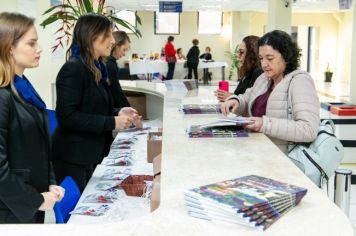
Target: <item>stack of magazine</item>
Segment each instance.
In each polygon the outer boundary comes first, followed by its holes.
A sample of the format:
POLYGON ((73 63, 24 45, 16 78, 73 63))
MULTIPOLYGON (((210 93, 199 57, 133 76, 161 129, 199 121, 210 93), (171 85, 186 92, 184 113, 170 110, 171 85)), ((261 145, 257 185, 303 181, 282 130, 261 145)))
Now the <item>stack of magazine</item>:
POLYGON ((182 110, 184 114, 217 114, 221 113, 220 105, 218 104, 182 104, 181 107, 181 112, 182 110))
POLYGON ((250 175, 244 177, 228 180, 191 189, 184 192, 186 207, 189 215, 194 217, 212 221, 219 221, 236 224, 249 226, 261 230, 265 230, 287 212, 299 203, 306 194, 308 189, 299 187, 267 178, 254 175, 250 175))
POLYGON ((254 121, 248 120, 244 117, 236 116, 238 117, 228 117, 219 119, 216 121, 201 125, 190 125, 187 129, 188 136, 191 138, 195 138, 216 137, 247 137, 248 135, 247 131, 243 129, 243 125, 253 124, 254 121))

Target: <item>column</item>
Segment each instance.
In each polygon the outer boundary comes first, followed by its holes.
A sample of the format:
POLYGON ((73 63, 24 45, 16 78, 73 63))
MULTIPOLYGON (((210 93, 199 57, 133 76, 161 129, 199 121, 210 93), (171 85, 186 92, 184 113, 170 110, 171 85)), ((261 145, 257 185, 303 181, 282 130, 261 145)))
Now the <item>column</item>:
POLYGON ((266 28, 266 32, 267 32, 278 29, 278 30, 282 30, 290 34, 291 32, 291 16, 292 0, 269 0, 268 3, 268 23, 266 28))
POLYGON ((356 67, 351 65, 356 65, 356 42, 355 44, 356 36, 356 8, 355 3, 353 3, 353 7, 352 14, 353 12, 352 29, 351 49, 350 76, 350 101, 351 103, 356 104, 356 67))

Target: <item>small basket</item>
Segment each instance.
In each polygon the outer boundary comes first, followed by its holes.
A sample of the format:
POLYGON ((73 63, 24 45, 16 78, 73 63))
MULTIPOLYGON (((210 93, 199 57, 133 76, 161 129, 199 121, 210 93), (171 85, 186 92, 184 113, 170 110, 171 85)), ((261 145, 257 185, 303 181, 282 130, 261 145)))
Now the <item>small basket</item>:
POLYGON ((124 190, 127 196, 136 196, 140 197, 144 194, 146 187, 145 181, 153 181, 153 176, 147 175, 130 175, 122 181, 120 185, 124 190))

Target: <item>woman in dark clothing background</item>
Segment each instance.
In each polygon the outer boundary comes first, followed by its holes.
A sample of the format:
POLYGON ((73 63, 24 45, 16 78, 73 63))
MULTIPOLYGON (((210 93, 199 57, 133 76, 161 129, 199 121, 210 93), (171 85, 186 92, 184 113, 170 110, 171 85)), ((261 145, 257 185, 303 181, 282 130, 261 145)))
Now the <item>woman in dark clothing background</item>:
POLYGON ((113 97, 113 103, 115 108, 130 107, 130 105, 125 95, 122 90, 119 80, 119 68, 116 61, 125 55, 126 51, 128 51, 130 47, 130 40, 126 32, 122 31, 116 31, 112 33, 115 40, 115 43, 108 58, 106 65, 108 70, 109 86, 110 90, 113 97))
POLYGON ((202 56, 201 54, 199 58, 205 60, 212 60, 211 49, 208 45, 205 49, 205 53, 203 53, 202 56))
POLYGON ((61 200, 65 191, 59 186, 55 185, 55 179, 50 158, 50 138, 46 105, 24 74, 25 69, 38 67, 41 51, 33 19, 20 14, 3 12, 0 16, 0 65, 0 154, 0 224, 7 223, 44 223, 44 211, 51 210, 56 202, 61 200))
POLYGON ((193 39, 192 43, 193 45, 188 52, 187 57, 188 76, 188 79, 192 79, 192 69, 194 73, 194 79, 197 80, 198 78, 198 74, 197 69, 199 62, 199 57, 200 51, 198 46, 199 42, 197 39, 193 39))
POLYGON ((114 110, 112 99, 108 88, 106 67, 101 58, 109 56, 115 41, 112 34, 113 24, 107 17, 95 14, 86 14, 79 17, 74 28, 72 43, 67 53, 70 58, 61 68, 56 80, 57 98, 56 112, 58 125, 53 135, 53 161, 58 182, 68 175, 73 178, 82 192, 90 178, 97 164, 101 162, 103 157, 107 155, 113 140, 112 134, 112 130, 117 129, 121 130, 129 127, 138 117, 137 113, 134 113, 131 108, 122 108, 118 114, 114 110))
POLYGON ((234 92, 235 93, 231 93, 221 90, 217 90, 215 95, 220 102, 225 101, 229 96, 234 95, 244 94, 247 89, 253 86, 256 80, 263 72, 260 67, 258 55, 258 47, 257 42, 258 44, 259 37, 251 35, 244 38, 239 46, 238 54, 237 56, 240 62, 240 67, 238 73, 238 77, 239 83, 234 92))

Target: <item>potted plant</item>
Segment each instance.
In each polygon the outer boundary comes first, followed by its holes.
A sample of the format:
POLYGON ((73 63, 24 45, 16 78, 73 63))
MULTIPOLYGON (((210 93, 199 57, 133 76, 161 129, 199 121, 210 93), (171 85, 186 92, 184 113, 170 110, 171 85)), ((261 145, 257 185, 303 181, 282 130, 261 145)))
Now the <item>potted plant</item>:
POLYGON ((229 51, 226 52, 228 55, 231 61, 231 65, 230 67, 228 79, 231 80, 233 74, 236 68, 236 70, 238 75, 239 65, 240 62, 237 56, 237 54, 239 50, 239 46, 237 45, 234 50, 233 52, 229 51))
MULTIPOLYGON (((63 0, 61 4, 51 7, 42 14, 45 15, 50 14, 40 25, 44 28, 49 25, 55 22, 60 21, 60 25, 55 34, 59 35, 56 39, 56 44, 51 48, 53 53, 60 45, 63 49, 63 41, 65 40, 67 45, 69 44, 72 34, 72 28, 74 27, 75 23, 80 16, 87 13, 94 13, 101 14, 106 16, 110 19, 117 24, 129 29, 138 37, 142 37, 141 32, 134 26, 125 20, 121 19, 116 16, 116 12, 114 8, 109 6, 105 6, 105 0, 63 0)), ((136 22, 141 25, 141 21, 136 12, 136 22)))
POLYGON ((324 82, 331 82, 333 73, 330 69, 329 64, 328 62, 324 75, 325 75, 325 78, 324 82))

